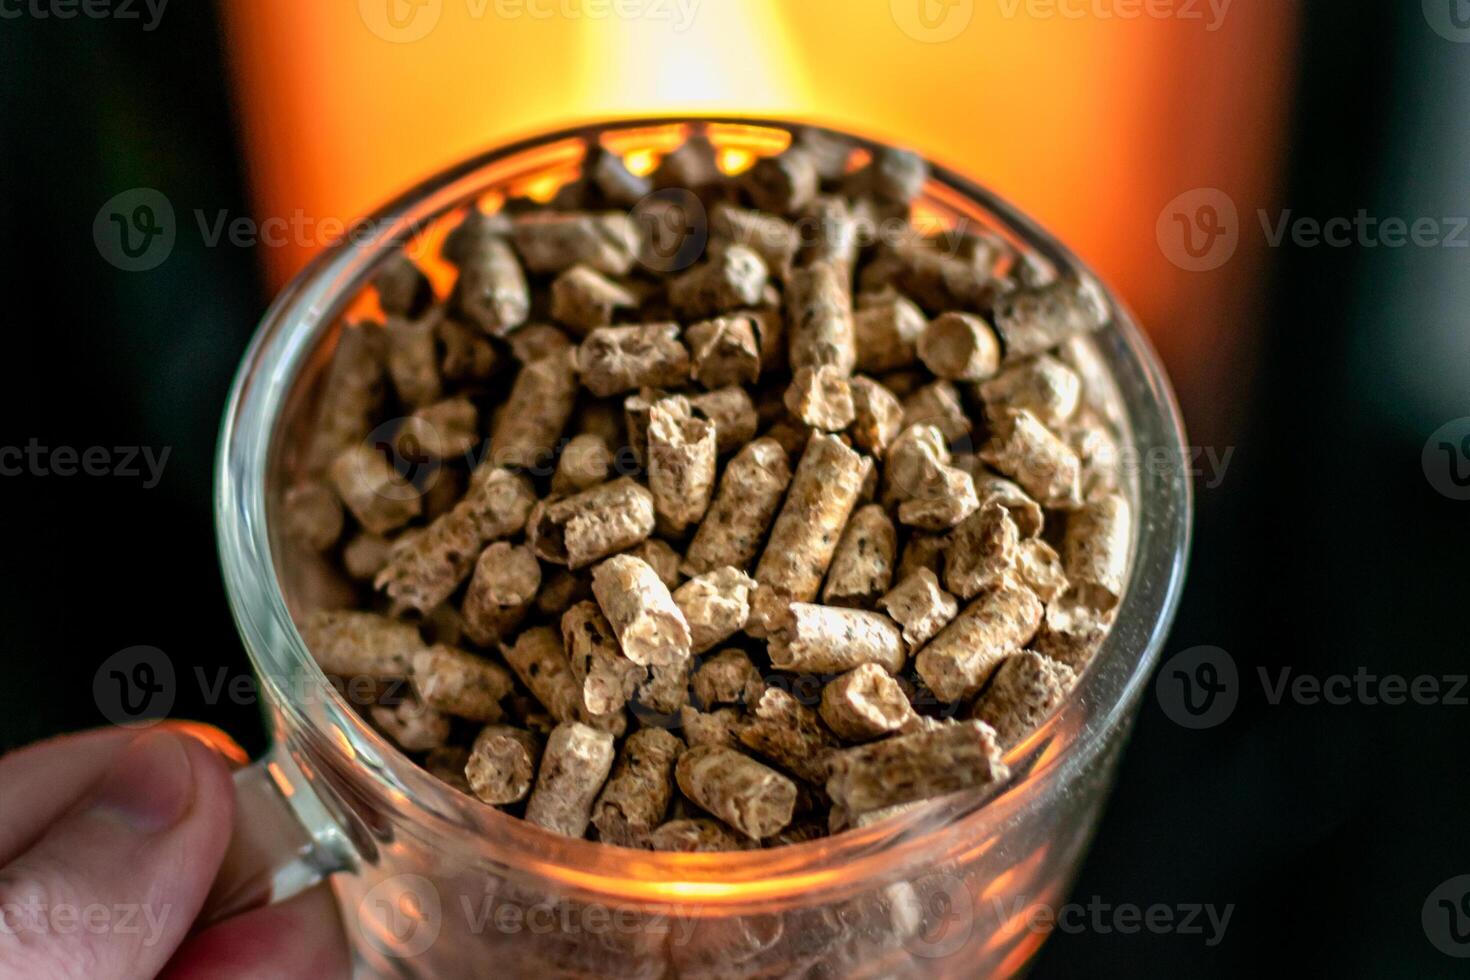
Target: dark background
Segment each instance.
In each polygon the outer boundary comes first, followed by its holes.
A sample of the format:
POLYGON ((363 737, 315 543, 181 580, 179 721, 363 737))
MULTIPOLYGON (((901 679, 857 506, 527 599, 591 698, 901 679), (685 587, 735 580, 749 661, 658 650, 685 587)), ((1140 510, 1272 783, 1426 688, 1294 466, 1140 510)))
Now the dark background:
MULTIPOLYGON (((1056 934, 1044 948, 1035 976, 1236 976, 1263 971, 1370 977, 1465 975, 1466 965, 1431 946, 1419 915, 1440 882, 1470 872, 1468 706, 1270 704, 1256 670, 1449 676, 1468 672, 1466 613, 1470 506, 1435 492, 1419 461, 1430 432, 1470 410, 1470 249, 1273 249, 1257 355, 1238 404, 1198 404, 1181 391, 1187 417, 1208 417, 1235 449, 1224 484, 1200 491, 1197 536, 1185 602, 1165 656, 1206 643, 1229 651, 1241 672, 1240 706, 1222 726, 1190 732, 1166 718, 1151 690, 1074 900, 1138 905, 1204 903, 1235 906, 1223 942, 1212 948, 1182 935, 1056 934)), ((162 648, 185 675, 172 713, 217 723, 254 752, 264 744, 254 706, 206 703, 192 669, 246 671, 218 576, 209 500, 217 424, 233 369, 269 297, 255 252, 181 235, 165 274, 124 274, 102 260, 89 238, 94 215, 112 193, 142 185, 165 188, 177 206, 249 214, 217 24, 210 5, 177 3, 153 33, 105 21, 0 21, 0 291, 6 299, 0 445, 170 447, 162 483, 146 490, 140 477, 0 477, 7 681, 0 688, 0 749, 104 721, 91 691, 95 669, 111 653, 140 643, 162 648)), ((1301 215, 1455 216, 1470 213, 1470 49, 1426 32, 1418 3, 1306 3, 1293 112, 1285 204, 1301 215)))

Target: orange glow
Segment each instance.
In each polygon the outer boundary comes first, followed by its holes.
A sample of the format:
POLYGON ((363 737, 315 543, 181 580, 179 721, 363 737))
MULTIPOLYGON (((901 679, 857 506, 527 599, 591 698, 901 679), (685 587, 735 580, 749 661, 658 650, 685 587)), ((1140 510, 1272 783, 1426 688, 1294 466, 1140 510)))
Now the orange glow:
POLYGON ((233 738, 218 728, 203 723, 181 720, 169 720, 166 725, 170 730, 197 740, 213 750, 234 766, 246 766, 249 762, 249 757, 233 738))
POLYGON ((997 967, 995 973, 996 977, 1008 977, 1018 974, 1029 962, 1049 936, 1049 932, 1037 932, 1022 939, 997 967))
POLYGON ((283 796, 289 798, 295 795, 295 788, 280 765, 271 761, 267 766, 267 770, 272 780, 283 796))

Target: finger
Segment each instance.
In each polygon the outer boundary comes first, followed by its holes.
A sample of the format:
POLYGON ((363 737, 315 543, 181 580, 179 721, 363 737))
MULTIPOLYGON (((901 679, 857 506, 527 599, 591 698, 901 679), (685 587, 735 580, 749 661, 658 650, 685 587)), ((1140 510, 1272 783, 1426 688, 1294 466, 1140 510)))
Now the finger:
POLYGON ((270 978, 274 980, 336 980, 349 976, 350 963, 344 932, 335 900, 329 886, 322 884, 284 903, 236 916, 185 941, 159 980, 245 980, 249 978, 270 978))
POLYGON ((6 918, 0 933, 0 977, 84 977, 96 980, 125 980, 156 975, 184 938, 204 899, 228 842, 234 802, 229 771, 218 755, 198 741, 161 727, 137 736, 111 758, 99 782, 31 847, 0 871, 0 907, 6 918))

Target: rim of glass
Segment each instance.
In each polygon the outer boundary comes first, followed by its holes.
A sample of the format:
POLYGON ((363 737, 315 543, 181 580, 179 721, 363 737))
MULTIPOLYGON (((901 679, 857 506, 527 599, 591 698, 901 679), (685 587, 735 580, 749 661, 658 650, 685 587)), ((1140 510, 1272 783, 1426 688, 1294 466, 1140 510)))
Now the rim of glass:
MULTIPOLYGON (((1062 706, 1009 758, 1012 778, 987 793, 962 793, 866 828, 781 848, 713 854, 646 853, 561 837, 464 796, 427 773, 362 720, 326 681, 293 624, 278 577, 267 521, 267 476, 282 409, 322 336, 370 278, 377 262, 424 225, 480 196, 485 170, 527 151, 570 139, 593 144, 609 132, 668 126, 745 126, 787 132, 825 127, 779 119, 694 115, 607 120, 536 135, 485 151, 423 181, 365 219, 378 231, 370 243, 341 242, 316 257, 272 302, 243 358, 227 402, 216 460, 214 517, 226 590, 239 633, 274 707, 299 731, 369 778, 385 805, 413 808, 424 835, 495 850, 492 860, 508 869, 562 879, 569 889, 606 896, 627 896, 630 882, 662 886, 632 896, 723 904, 818 892, 915 872, 946 852, 971 851, 1052 789, 1086 768, 1130 715, 1150 675, 1177 609, 1190 545, 1192 497, 1181 414, 1158 358, 1127 308, 1105 287, 1113 323, 1092 336, 1102 361, 1113 373, 1136 459, 1160 451, 1176 465, 1138 467, 1134 553, 1127 586, 1113 628, 1062 706), (834 878, 811 874, 817 865, 840 868, 834 878)), ((1098 280, 1073 254, 1020 211, 987 189, 931 159, 931 185, 945 186, 985 211, 1002 229, 1052 262, 1059 272, 1098 280)), ((848 131, 827 129, 869 150, 883 143, 848 131)))

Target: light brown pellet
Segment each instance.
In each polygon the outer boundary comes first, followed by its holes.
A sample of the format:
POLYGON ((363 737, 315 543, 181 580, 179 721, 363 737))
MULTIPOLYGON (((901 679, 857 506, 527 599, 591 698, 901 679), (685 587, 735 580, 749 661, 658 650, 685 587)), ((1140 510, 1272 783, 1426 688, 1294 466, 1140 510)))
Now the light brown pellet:
POLYGON ((828 262, 851 270, 855 264, 860 243, 861 221, 843 197, 834 194, 817 197, 806 210, 799 222, 804 246, 800 259, 803 265, 828 262))
POLYGON ((685 320, 705 319, 745 307, 759 305, 768 279, 767 265, 757 252, 742 245, 730 245, 711 258, 708 262, 674 279, 668 286, 668 298, 675 311, 685 320))
POLYGON ((1090 500, 1118 490, 1120 486, 1120 473, 1121 451, 1110 425, 1099 418, 1089 409, 1082 409, 1068 424, 1065 431, 1061 433, 1077 454, 1082 468, 1081 483, 1083 498, 1090 500))
POLYGON ((958 701, 972 696, 982 688, 1002 661, 1025 646, 1037 633, 1044 609, 1040 600, 1026 587, 1007 581, 996 588, 981 594, 917 654, 915 665, 919 676, 942 701, 958 701))
POLYGON ((737 207, 726 202, 719 202, 711 211, 711 231, 718 239, 748 248, 759 254, 771 274, 784 280, 788 275, 800 241, 797 231, 790 223, 777 216, 737 207))
POLYGON ((512 690, 513 684, 510 672, 493 662, 465 651, 442 645, 430 647, 415 654, 412 663, 412 674, 414 685, 422 701, 431 708, 455 716, 486 723, 498 721, 503 715, 499 702, 512 690))
POLYGON ((422 505, 418 488, 400 475, 377 448, 360 443, 344 452, 332 463, 330 475, 338 495, 360 525, 372 533, 385 534, 403 525, 420 513, 422 505))
POLYGON ((995 473, 983 465, 977 464, 972 471, 974 475, 977 493, 982 508, 992 503, 998 504, 1006 509, 1016 523, 1021 535, 1026 538, 1036 538, 1044 527, 1044 513, 1041 505, 1029 496, 1018 484, 995 473))
POLYGON ((666 666, 680 664, 689 659, 691 643, 689 625, 667 587, 647 563, 627 555, 615 555, 593 569, 593 592, 601 609, 612 626, 624 655, 641 666, 666 666))
POLYGON ((524 364, 518 374, 494 427, 491 442, 491 460, 498 465, 530 468, 539 466, 549 468, 557 445, 575 406, 577 390, 573 351, 564 350, 524 364))
POLYGON ((891 506, 913 499, 923 491, 931 475, 951 463, 951 456, 942 433, 937 426, 930 424, 917 424, 906 426, 892 442, 884 459, 882 501, 891 506))
POLYGON ((443 390, 436 340, 442 312, 434 312, 418 321, 390 316, 385 331, 387 346, 386 360, 389 376, 400 401, 414 408, 432 403, 440 398, 443 390))
POLYGON ((686 748, 680 739, 661 728, 644 728, 629 735, 618 755, 611 775, 595 803, 591 820, 603 841, 626 847, 645 846, 650 833, 664 821, 673 793, 673 770, 677 756, 686 748))
POLYGON ((710 391, 688 395, 688 400, 695 415, 708 421, 715 425, 717 450, 722 456, 736 451, 749 443, 755 436, 758 424, 756 409, 749 395, 744 388, 737 386, 728 386, 710 391))
POLYGON ((546 323, 531 323, 515 331, 507 340, 514 360, 521 365, 529 364, 550 356, 565 353, 575 347, 575 342, 559 327, 546 323))
POLYGON ((689 818, 669 821, 649 834, 648 843, 654 851, 696 853, 740 851, 750 848, 750 844, 721 822, 710 818, 689 818))
POLYGON ((574 494, 599 485, 606 481, 613 462, 607 443, 601 436, 592 434, 580 434, 572 438, 562 449, 551 484, 553 494, 560 495, 574 494))
POLYGON ((459 264, 460 274, 454 288, 455 309, 490 336, 503 337, 525 323, 530 309, 530 295, 525 275, 515 253, 502 237, 486 236, 477 240, 459 264))
POLYGON ((826 261, 793 272, 786 292, 788 349, 790 365, 793 370, 805 367, 831 366, 846 374, 851 374, 857 362, 850 284, 845 269, 826 261))
POLYGON ((721 705, 746 705, 754 707, 765 690, 765 684, 759 672, 747 654, 737 649, 728 649, 719 652, 706 659, 695 672, 691 681, 693 693, 702 707, 709 709, 721 705))
POLYGON ((374 275, 373 282, 382 310, 390 316, 416 317, 433 298, 432 288, 428 280, 416 264, 406 254, 400 253, 388 258, 374 275))
POLYGON ((991 439, 979 452, 983 460, 1017 482, 1029 495, 1047 508, 1072 509, 1081 504, 1080 483, 1080 461, 1070 447, 1027 410, 1007 411, 994 422, 991 439))
POLYGON ((880 373, 911 366, 917 360, 919 342, 929 325, 922 311, 908 299, 898 296, 883 303, 859 309, 852 315, 857 356, 856 369, 866 372, 880 373))
POLYGON ((584 264, 607 276, 624 276, 633 267, 642 240, 635 219, 623 212, 557 214, 544 212, 520 216, 515 220, 512 233, 516 249, 530 273, 558 273, 577 264, 584 264))
POLYGON ((993 323, 1002 343, 1007 363, 1046 352, 1073 335, 1098 329, 1110 319, 1111 313, 1099 288, 1090 281, 1079 283, 1067 280, 1060 280, 1049 285, 1018 290, 1002 297, 995 304, 993 323))
POLYGON ((1075 415, 1081 400, 1082 383, 1078 374, 1054 357, 1045 354, 1017 362, 979 387, 979 392, 989 412, 1006 409, 1026 409, 1048 427, 1058 431, 1075 415))
POLYGON ((972 598, 983 590, 997 586, 1019 561, 1021 536, 1018 528, 1009 511, 998 503, 990 502, 975 512, 955 529, 945 568, 945 587, 965 601, 972 598))
POLYGON ((609 774, 615 755, 613 735, 577 722, 562 722, 551 732, 542 755, 537 778, 525 811, 525 820, 568 837, 582 837, 586 832, 594 802, 609 774))
POLYGON ((287 537, 316 552, 325 551, 338 541, 344 529, 345 517, 341 500, 331 487, 321 481, 309 480, 294 484, 285 493, 282 502, 282 517, 287 537))
POLYGON ((738 745, 736 731, 742 719, 738 709, 727 707, 705 712, 686 704, 678 709, 679 728, 689 746, 702 745, 712 745, 734 747, 738 745))
POLYGON ((300 627, 302 639, 325 674, 344 678, 368 677, 384 681, 409 677, 413 655, 425 647, 414 625, 372 613, 341 610, 319 610, 307 615, 300 627))
POLYGON ((977 315, 950 311, 938 317, 929 324, 917 343, 919 356, 934 375, 947 380, 976 382, 991 378, 998 372, 1001 358, 1000 347, 993 328, 977 315))
POLYGON ((873 504, 858 509, 850 519, 835 552, 822 594, 823 601, 829 605, 870 608, 875 600, 890 589, 897 552, 897 535, 893 524, 883 507, 873 504))
POLYGON ((753 384, 759 377, 761 370, 761 355, 756 319, 749 312, 738 312, 693 324, 684 332, 691 352, 693 378, 709 389, 731 385, 753 384))
POLYGON ((931 798, 963 790, 997 784, 1010 776, 992 729, 980 721, 968 721, 926 731, 891 737, 871 744, 832 753, 832 774, 825 786, 834 803, 855 816, 878 809, 931 798))
POLYGON ((858 447, 877 458, 883 458, 890 444, 902 429, 904 411, 900 400, 882 384, 865 376, 859 375, 851 378, 850 387, 854 409, 854 420, 849 432, 858 447))
POLYGON ((689 353, 680 340, 680 329, 677 323, 650 323, 633 325, 600 327, 590 332, 577 350, 576 361, 583 385, 599 397, 607 397, 643 387, 675 386, 683 383, 690 373, 689 353))
POLYGON ((725 566, 691 579, 673 591, 672 598, 683 614, 690 630, 692 652, 697 654, 708 650, 744 629, 749 616, 749 593, 756 583, 742 571, 730 566, 725 566))
POLYGON ((442 460, 469 454, 482 441, 478 426, 478 411, 468 398, 456 397, 419 407, 410 417, 406 418, 394 434, 394 448, 399 457, 416 462, 427 460, 442 460))
POLYGON ((790 620, 770 638, 769 647, 772 666, 779 670, 800 672, 833 673, 849 670, 862 663, 876 663, 892 674, 901 670, 907 657, 899 628, 883 614, 863 610, 792 602, 790 606, 790 620))
POLYGON ((305 471, 314 475, 322 473, 344 450, 362 441, 372 429, 374 416, 383 402, 386 346, 385 331, 374 323, 343 325, 338 332, 336 346, 330 362, 323 375, 321 395, 317 407, 305 462, 305 471))
POLYGON ((890 147, 876 148, 868 165, 851 176, 848 189, 856 196, 870 196, 885 204, 907 205, 918 196, 928 178, 928 166, 922 157, 911 151, 890 147))
POLYGON ((746 569, 759 552, 767 530, 776 514, 792 476, 785 451, 772 439, 758 439, 742 448, 726 467, 715 498, 688 547, 681 567, 687 575, 700 575, 726 565, 746 569))
POLYGON ((877 291, 891 286, 899 293, 911 298, 932 315, 958 310, 980 311, 992 302, 996 280, 987 273, 975 269, 970 263, 943 253, 925 243, 901 243, 885 251, 864 269, 861 282, 864 291, 877 291))
POLYGON ((797 369, 785 396, 785 404, 792 416, 806 426, 829 432, 840 432, 853 423, 856 413, 851 389, 847 375, 835 367, 825 365, 818 367, 805 367, 797 369))
POLYGON ((977 701, 970 716, 994 727, 1000 748, 1004 751, 1016 745, 1041 723, 1061 702, 1076 680, 1072 668, 1031 651, 1023 651, 1006 659, 997 670, 993 682, 977 701))
POLYGON ((577 265, 561 273, 551 285, 551 316, 578 336, 584 336, 595 328, 612 324, 617 313, 637 309, 638 297, 622 286, 586 265, 577 265))
POLYGON ((694 417, 687 399, 677 396, 659 401, 651 407, 648 430, 647 475, 660 533, 679 537, 689 527, 702 519, 710 503, 717 474, 717 446, 715 425, 694 417))
POLYGON ((582 702, 581 689, 574 676, 560 636, 555 628, 543 626, 521 632, 512 646, 501 645, 502 656, 529 691, 557 722, 577 720, 582 702))
POLYGON ((816 710, 803 704, 785 690, 772 687, 764 691, 750 716, 736 727, 736 735, 742 744, 808 784, 820 787, 826 778, 827 755, 838 745, 837 738, 825 727, 816 710))
POLYGON ((663 716, 676 716, 689 702, 689 675, 692 659, 664 665, 654 665, 648 668, 648 678, 640 686, 636 695, 637 702, 645 708, 663 716))
POLYGON ((1073 597, 1064 596, 1048 604, 1041 629, 1031 644, 1034 650, 1068 666, 1080 674, 1096 653, 1108 635, 1110 620, 1106 615, 1080 604, 1073 597))
POLYGON ((942 576, 950 540, 949 534, 928 534, 920 532, 915 532, 910 534, 901 554, 894 578, 900 582, 918 570, 928 569, 937 576, 942 576))
POLYGON ((625 552, 630 556, 641 559, 650 565, 658 576, 671 591, 677 588, 683 580, 679 567, 682 557, 676 549, 665 540, 651 537, 625 552))
POLYGON ((978 507, 978 500, 971 474, 956 466, 939 463, 932 463, 923 470, 922 478, 914 495, 900 504, 898 511, 899 521, 906 525, 929 531, 943 531, 959 524, 978 507))
POLYGON ((941 588, 935 572, 928 568, 917 568, 876 603, 901 627, 902 636, 910 651, 919 650, 958 614, 958 603, 955 597, 941 588))
POLYGON ((392 544, 387 538, 364 531, 360 531, 349 540, 343 549, 342 556, 343 567, 353 580, 363 582, 371 581, 387 563, 392 544))
POLYGON ((773 835, 789 824, 793 816, 797 793, 795 784, 788 778, 733 749, 710 746, 697 746, 681 754, 676 767, 676 777, 680 789, 691 802, 722 819, 732 828, 754 841, 773 835))
POLYGON ((622 653, 612 629, 595 602, 582 601, 569 608, 561 617, 561 633, 572 673, 580 688, 583 707, 593 715, 604 715, 621 710, 633 696, 639 685, 646 677, 647 670, 627 659, 622 653))
POLYGON ((425 614, 448 598, 469 573, 483 546, 490 541, 511 536, 523 529, 535 499, 533 489, 525 478, 499 467, 480 466, 472 475, 467 495, 448 512, 435 520, 423 533, 398 539, 387 563, 374 582, 377 589, 385 591, 396 607, 413 608, 425 614))
POLYGON ((969 437, 973 428, 969 415, 960 399, 956 385, 946 380, 939 380, 918 388, 903 400, 904 412, 903 427, 921 424, 933 425, 938 428, 947 441, 958 441, 969 437))
POLYGON ((486 547, 477 560, 461 608, 466 633, 477 646, 488 647, 498 644, 522 621, 540 588, 542 578, 540 564, 528 546, 499 541, 486 547))
POLYGON ((450 717, 411 698, 406 698, 395 706, 377 705, 371 706, 369 713, 374 723, 399 747, 408 752, 423 752, 444 745, 450 734, 450 717))
POLYGON ((568 565, 572 570, 583 568, 605 557, 638 544, 652 533, 656 521, 652 493, 630 478, 623 477, 567 498, 539 503, 528 521, 528 534, 531 546, 539 557, 552 563, 568 565))
POLYGON ((742 176, 741 185, 759 210, 779 215, 794 215, 809 205, 817 193, 820 182, 815 162, 803 148, 793 146, 781 154, 759 160, 742 176))
POLYGON ((879 666, 871 663, 862 665, 833 679, 823 689, 820 712, 823 721, 840 737, 855 741, 866 741, 895 733, 915 712, 899 683, 879 666))
POLYGON ((1109 611, 1117 605, 1123 593, 1132 534, 1131 510, 1125 498, 1116 493, 1090 502, 1068 516, 1064 548, 1066 572, 1084 604, 1101 611, 1109 611))
POLYGON ((540 740, 530 731, 508 725, 488 725, 477 735, 464 768, 464 775, 473 794, 485 803, 502 806, 520 802, 530 793, 541 752, 540 740))
POLYGON ((1050 603, 1060 597, 1068 588, 1070 583, 1065 573, 1060 556, 1050 544, 1038 537, 1021 541, 1014 571, 1020 580, 1033 590, 1043 602, 1050 603))

